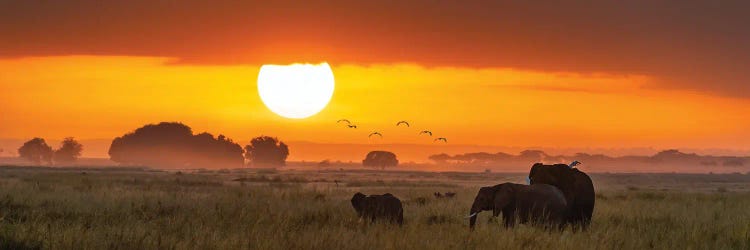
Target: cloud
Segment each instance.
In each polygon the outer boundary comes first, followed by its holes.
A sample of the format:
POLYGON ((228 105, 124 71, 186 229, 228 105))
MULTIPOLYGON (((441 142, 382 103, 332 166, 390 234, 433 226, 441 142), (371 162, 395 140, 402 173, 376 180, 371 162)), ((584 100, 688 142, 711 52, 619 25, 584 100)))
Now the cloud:
POLYGON ((414 63, 427 66, 498 67, 548 71, 617 73, 647 75, 662 79, 656 87, 686 89, 738 97, 750 97, 750 76, 745 72, 750 66, 750 30, 745 27, 750 22, 749 1, 614 1, 537 3, 525 1, 303 1, 150 1, 140 0, 102 3, 98 1, 10 1, 0 2, 0 57, 14 57, 82 54, 175 57, 181 64, 249 64, 329 61, 334 64, 355 64, 414 63))
POLYGON ((525 85, 517 84, 515 85, 492 85, 492 87, 524 89, 541 91, 564 92, 570 92, 593 93, 613 93, 617 90, 612 90, 594 89, 583 87, 554 86, 546 85, 525 85))

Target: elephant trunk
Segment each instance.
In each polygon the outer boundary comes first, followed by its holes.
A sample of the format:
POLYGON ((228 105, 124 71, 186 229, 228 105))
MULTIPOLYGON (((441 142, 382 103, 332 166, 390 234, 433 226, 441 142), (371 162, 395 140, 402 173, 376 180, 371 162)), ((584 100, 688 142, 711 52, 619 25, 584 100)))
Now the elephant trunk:
POLYGON ((477 217, 478 217, 478 213, 482 210, 473 208, 470 210, 469 221, 470 229, 473 230, 475 226, 477 217))

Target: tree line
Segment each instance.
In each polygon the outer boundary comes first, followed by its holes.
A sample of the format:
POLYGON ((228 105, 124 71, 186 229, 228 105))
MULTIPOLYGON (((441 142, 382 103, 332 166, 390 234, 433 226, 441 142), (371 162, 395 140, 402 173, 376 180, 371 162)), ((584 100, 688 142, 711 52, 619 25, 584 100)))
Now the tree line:
POLYGON ((258 167, 270 167, 283 166, 289 154, 289 147, 283 142, 274 137, 266 136, 261 136, 254 138, 244 148, 237 143, 223 135, 215 136, 206 132, 194 134, 191 128, 181 123, 171 122, 161 122, 163 123, 146 125, 122 136, 114 139, 108 152, 111 160, 122 164, 131 165, 157 166, 171 168, 201 168, 224 167, 231 168, 244 166, 247 160, 247 165, 258 167))
MULTIPOLYGON (((289 146, 275 137, 267 136, 261 136, 254 138, 244 147, 223 135, 215 136, 206 132, 195 134, 189 126, 176 122, 162 122, 157 124, 148 124, 123 135, 113 139, 108 152, 111 160, 123 165, 134 165, 170 168, 233 168, 245 166, 260 167, 275 167, 284 166, 289 153, 289 146)), ((27 142, 18 150, 20 157, 36 164, 46 163, 51 164, 72 164, 80 157, 84 147, 73 138, 69 137, 62 142, 59 149, 54 150, 41 138, 35 138, 27 142)), ((399 164, 395 154, 385 151, 373 151, 368 153, 362 163, 366 167, 380 168, 393 167, 399 164)))
MULTIPOLYGON (((261 136, 252 139, 249 144, 244 147, 223 135, 215 136, 206 132, 193 135, 192 129, 185 124, 174 122, 163 122, 158 124, 149 124, 114 139, 111 144, 108 153, 112 161, 125 165, 135 165, 176 168, 241 167, 245 165, 260 167, 275 167, 284 165, 289 154, 289 147, 275 137, 261 136)), ((53 150, 43 138, 34 138, 24 143, 18 150, 19 156, 24 159, 35 164, 70 164, 77 161, 83 150, 83 146, 72 137, 67 137, 61 144, 60 148, 53 150)))

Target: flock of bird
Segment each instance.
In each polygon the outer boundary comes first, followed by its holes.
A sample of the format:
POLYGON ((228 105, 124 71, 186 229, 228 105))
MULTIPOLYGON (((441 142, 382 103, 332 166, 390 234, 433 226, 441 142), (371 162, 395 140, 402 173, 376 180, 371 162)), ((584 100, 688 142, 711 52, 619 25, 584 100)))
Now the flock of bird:
MULTIPOLYGON (((335 123, 340 124, 344 123, 347 127, 348 128, 352 129, 356 129, 358 128, 356 124, 353 124, 350 120, 346 119, 340 119, 335 123)), ((402 126, 411 127, 410 123, 407 121, 401 120, 403 121, 398 121, 394 126, 398 127, 402 126)), ((378 136, 383 139, 383 134, 382 134, 378 131, 372 131, 368 136, 368 138, 372 138, 374 136, 378 136)), ((418 133, 420 136, 424 134, 430 136, 428 137, 433 137, 433 133, 429 130, 423 130, 418 133)), ((447 138, 443 137, 437 137, 439 138, 434 138, 433 142, 437 142, 441 141, 445 143, 449 142, 448 141, 447 138)))

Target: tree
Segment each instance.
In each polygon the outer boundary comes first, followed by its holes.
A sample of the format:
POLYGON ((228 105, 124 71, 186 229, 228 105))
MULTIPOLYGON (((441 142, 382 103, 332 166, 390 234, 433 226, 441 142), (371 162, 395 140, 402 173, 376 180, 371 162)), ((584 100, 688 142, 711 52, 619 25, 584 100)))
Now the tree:
POLYGON ((427 158, 429 159, 436 162, 441 164, 445 163, 452 158, 452 157, 445 153, 440 153, 442 154, 431 155, 427 158))
POLYGON ((220 134, 217 139, 211 133, 201 133, 194 136, 191 128, 181 123, 169 122, 163 122, 158 124, 148 124, 113 140, 109 150, 110 160, 123 164, 178 168, 242 167, 244 160, 242 156, 242 146, 220 134))
POLYGON ((269 166, 273 167, 278 166, 284 166, 287 158, 289 154, 289 150, 287 145, 276 138, 267 136, 260 136, 251 140, 250 144, 245 147, 245 157, 248 161, 248 162, 254 166, 269 166))
POLYGON ((54 152, 54 161, 56 165, 61 163, 65 164, 75 162, 80 156, 83 149, 83 146, 72 137, 68 137, 63 140, 59 149, 54 152))
POLYGON ((33 138, 22 145, 18 150, 19 156, 22 158, 32 162, 36 164, 41 164, 43 161, 48 163, 52 162, 53 151, 51 147, 46 143, 44 139, 40 138, 33 138))
POLYGON ((397 166, 399 162, 395 154, 391 152, 385 151, 372 151, 367 154, 365 159, 362 162, 363 165, 367 167, 379 167, 384 170, 386 167, 393 167, 397 166))

